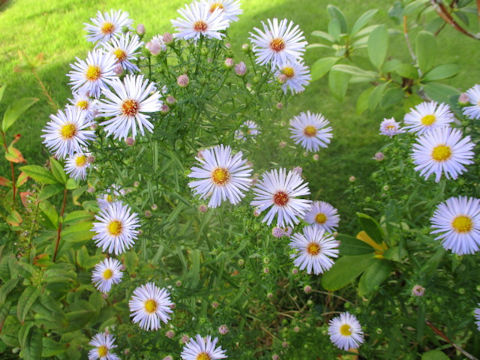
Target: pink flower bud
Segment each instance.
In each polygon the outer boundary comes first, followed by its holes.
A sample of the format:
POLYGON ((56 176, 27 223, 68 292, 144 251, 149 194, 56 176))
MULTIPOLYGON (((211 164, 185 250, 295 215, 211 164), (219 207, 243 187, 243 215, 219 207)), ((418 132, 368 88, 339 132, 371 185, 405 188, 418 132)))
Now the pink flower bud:
POLYGON ((303 171, 302 167, 296 166, 298 167, 296 167, 291 170, 301 176, 303 171))
POLYGON ((306 285, 304 288, 304 292, 307 294, 311 293, 312 289, 313 288, 309 285, 306 285))
POLYGON ((298 269, 297 268, 293 268, 292 270, 292 274, 294 275, 298 274, 298 269))
POLYGON ((166 101, 167 104, 172 105, 176 103, 176 101, 175 97, 172 96, 172 95, 168 95, 170 96, 167 96, 166 101))
POLYGON ((160 111, 164 114, 168 113, 170 110, 169 106, 165 104, 162 104, 160 108, 160 111))
POLYGON ((246 74, 247 70, 246 64, 243 61, 235 65, 235 73, 239 76, 244 76, 246 74))
POLYGON ((91 155, 87 157, 87 163, 88 163, 90 164, 95 162, 95 157, 91 155))
POLYGON ((288 77, 284 74, 280 74, 277 78, 277 79, 280 84, 284 84, 288 79, 288 77))
POLYGON ((122 74, 124 70, 121 64, 117 64, 114 68, 114 70, 113 70, 115 74, 116 75, 118 76, 122 74))
POLYGON ((206 213, 208 211, 208 207, 205 205, 203 204, 199 206, 198 209, 201 213, 206 213))
POLYGON ((173 42, 174 39, 172 34, 167 32, 163 35, 163 40, 165 44, 169 44, 173 42))
POLYGON ((459 97, 458 102, 462 105, 467 105, 470 101, 469 97, 467 93, 462 93, 459 97))
POLYGON ((283 103, 280 102, 276 104, 276 108, 279 110, 283 109, 283 103))
POLYGON ((211 305, 214 309, 218 308, 219 307, 219 303, 215 301, 213 301, 211 305))
POLYGON ((320 160, 319 159, 319 155, 318 154, 314 154, 313 156, 313 160, 316 161, 320 160))
POLYGON ((145 28, 144 24, 140 24, 136 27, 136 31, 138 35, 144 35, 145 33, 145 28))
POLYGON ((381 161, 384 160, 385 157, 383 153, 381 152, 377 152, 374 156, 374 158, 373 159, 377 161, 381 161))
POLYGON ((169 337, 167 338, 172 339, 175 335, 174 331, 170 330, 169 330, 165 333, 166 337, 169 337))
POLYGON ((356 181, 356 177, 354 176, 350 176, 349 179, 350 182, 355 182, 356 181))
POLYGON ((412 289, 412 295, 415 296, 420 297, 424 295, 425 289, 425 288, 420 285, 416 284, 412 289))
POLYGON ((228 49, 232 48, 231 47, 231 43, 225 43, 225 47, 228 49))
POLYGON ((234 62, 233 58, 226 58, 224 63, 227 68, 232 68, 234 66, 234 62))
POLYGON ((282 228, 278 227, 274 227, 272 230, 272 235, 276 238, 280 238, 284 236, 284 232, 282 228))
POLYGON ((187 335, 182 335, 181 342, 184 344, 188 343, 190 339, 191 338, 187 335))
POLYGON ((189 78, 187 74, 182 74, 184 75, 180 75, 177 79, 177 83, 179 86, 184 88, 188 86, 189 82, 189 78))
POLYGON ((272 360, 279 360, 280 359, 279 355, 275 354, 273 355, 272 356, 272 360))
POLYGON ((87 192, 90 193, 94 193, 95 192, 95 188, 90 186, 89 188, 88 186, 87 192))
POLYGON ((146 46, 146 47, 150 52, 154 56, 159 54, 162 50, 162 44, 157 40, 153 39, 147 43, 146 46))
POLYGON ((125 143, 129 146, 133 146, 135 142, 135 141, 132 137, 128 137, 125 139, 125 143))
POLYGON ((226 335, 229 331, 229 327, 228 329, 227 325, 221 325, 218 329, 218 330, 221 335, 226 335))
POLYGON ((285 141, 280 141, 279 144, 280 149, 281 148, 285 148, 287 144, 286 143, 285 141))
POLYGON ((294 332, 298 333, 300 330, 301 329, 297 326, 296 325, 293 329, 294 332))

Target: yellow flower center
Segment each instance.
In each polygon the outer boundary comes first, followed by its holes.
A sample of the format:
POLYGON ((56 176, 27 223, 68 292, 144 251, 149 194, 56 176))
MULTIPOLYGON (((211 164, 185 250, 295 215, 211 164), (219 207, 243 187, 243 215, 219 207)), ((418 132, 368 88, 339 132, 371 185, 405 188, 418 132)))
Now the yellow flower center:
POLYGON ((284 206, 289 202, 289 198, 288 194, 282 191, 277 191, 273 196, 273 201, 275 205, 280 206, 284 206))
POLYGON ((121 108, 122 106, 122 111, 124 115, 129 116, 134 116, 138 113, 139 109, 139 105, 137 101, 130 99, 123 101, 121 108))
POLYGON ((395 130, 396 128, 396 126, 394 125, 387 125, 386 128, 388 130, 395 130))
POLYGON ((211 6, 209 11, 212 13, 217 9, 224 10, 224 7, 222 3, 216 2, 218 3, 213 3, 211 6))
POLYGON ((351 326, 347 324, 343 324, 340 328, 340 331, 341 335, 346 336, 350 336, 352 335, 351 326))
POLYGON ((313 255, 318 255, 320 251, 320 245, 314 242, 310 242, 312 243, 309 243, 306 249, 308 253, 308 254, 313 255))
POLYGON ((76 125, 72 123, 68 123, 64 125, 63 125, 60 130, 60 133, 63 140, 68 140, 72 138, 76 135, 77 131, 76 125))
POLYGON ((114 52, 115 57, 116 57, 119 62, 123 62, 126 59, 127 55, 125 51, 121 49, 116 49, 114 52))
POLYGON ((102 26, 101 28, 101 32, 105 35, 111 34, 114 31, 115 27, 113 23, 109 22, 105 22, 102 26))
POLYGON ((270 47, 273 51, 278 52, 284 50, 286 45, 284 40, 280 38, 274 38, 270 43, 270 47))
POLYGON ((324 224, 327 220, 327 216, 323 213, 318 213, 315 217, 315 221, 319 224, 324 224))
POLYGON ((193 27, 196 32, 203 32, 207 31, 208 26, 207 23, 201 20, 195 22, 193 27))
POLYGON ((304 135, 308 137, 313 137, 317 134, 317 130, 316 127, 312 126, 313 125, 309 125, 304 128, 304 135))
POLYGON ((452 152, 450 146, 444 145, 439 145, 435 147, 434 148, 431 155, 433 159, 434 160, 438 162, 443 162, 451 158, 452 152))
POLYGON ((102 345, 97 348, 98 354, 99 358, 107 356, 108 352, 108 348, 104 345, 102 345))
POLYGON ((110 269, 106 269, 103 273, 103 278, 106 280, 110 279, 113 275, 113 271, 110 269))
POLYGON ((432 125, 436 120, 436 119, 435 115, 427 115, 423 117, 422 116, 421 122, 423 125, 428 126, 432 125))
POLYGON ((157 303, 155 300, 151 299, 150 299, 146 301, 144 305, 145 309, 146 312, 150 314, 156 312, 157 308, 157 303))
POLYGON ((76 106, 83 110, 87 110, 89 106, 89 102, 86 100, 81 100, 76 103, 76 106))
POLYGON ((473 222, 472 220, 469 216, 461 215, 456 217, 455 218, 452 222, 452 226, 457 233, 466 233, 470 232, 473 228, 473 222))
POLYGON ((295 73, 293 68, 291 67, 286 67, 282 69, 282 73, 288 78, 289 78, 289 79, 294 77, 295 73))
POLYGON ((213 182, 217 185, 223 185, 228 182, 230 178, 230 174, 228 170, 224 168, 217 168, 213 170, 211 177, 213 182))
POLYGON ((79 155, 81 156, 77 156, 75 160, 75 163, 77 167, 84 167, 86 165, 87 161, 87 157, 84 155, 79 155))
POLYGON ((195 360, 211 360, 211 358, 207 353, 203 352, 198 354, 195 360))
POLYGON ((101 75, 101 70, 99 66, 93 65, 89 65, 86 72, 86 79, 89 81, 95 81, 99 79, 101 75))
POLYGON ((113 236, 117 236, 121 234, 122 232, 122 227, 123 227, 121 222, 117 220, 114 220, 109 223, 107 227, 109 233, 113 236))
POLYGON ((109 202, 113 202, 113 196, 110 194, 108 194, 106 198, 107 201, 109 202))

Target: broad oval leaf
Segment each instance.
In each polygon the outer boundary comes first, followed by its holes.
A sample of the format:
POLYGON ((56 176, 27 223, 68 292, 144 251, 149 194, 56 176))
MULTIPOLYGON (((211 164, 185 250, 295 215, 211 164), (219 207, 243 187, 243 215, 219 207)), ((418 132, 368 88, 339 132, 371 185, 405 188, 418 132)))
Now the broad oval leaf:
POLYGON ((17 316, 20 322, 23 322, 30 309, 40 295, 40 289, 36 287, 30 286, 25 289, 21 295, 18 301, 17 308, 17 316))
POLYGON ((385 281, 388 277, 393 268, 392 264, 388 261, 375 259, 375 261, 364 273, 360 279, 358 287, 358 292, 359 296, 365 296, 370 294, 376 290, 381 283, 385 281))
POLYGON ((24 112, 36 102, 39 100, 36 98, 21 98, 12 103, 7 109, 4 115, 2 125, 2 131, 5 132, 15 123, 23 112, 24 112))
POLYGON ((362 14, 353 25, 350 35, 353 36, 365 26, 370 20, 378 11, 378 9, 371 9, 362 14))
POLYGON ((332 66, 336 64, 339 60, 341 58, 337 57, 326 57, 318 59, 312 66, 311 69, 311 73, 312 81, 318 80, 331 70, 332 66))
POLYGON ((380 69, 384 62, 387 54, 389 37, 388 32, 385 26, 381 25, 371 32, 368 41, 368 52, 369 58, 371 62, 376 68, 380 69))
POLYGON ((371 253, 366 255, 344 256, 338 259, 330 270, 322 276, 322 286, 329 291, 335 291, 340 289, 352 282, 372 264, 374 263, 375 259, 371 253))
POLYGON ((20 168, 20 170, 36 181, 41 184, 57 184, 58 182, 52 174, 44 168, 40 166, 36 165, 28 165, 20 168))
POLYGON ((429 32, 425 31, 421 31, 417 35, 415 45, 418 64, 419 67, 422 72, 425 73, 430 70, 433 66, 437 55, 437 44, 434 35, 429 32))
POLYGON ((447 79, 455 76, 459 73, 460 69, 458 65, 454 64, 443 64, 445 65, 440 65, 434 68, 424 75, 423 80, 424 81, 428 82, 429 81, 433 81, 447 79))
POLYGON ((348 88, 348 84, 350 79, 350 75, 339 71, 330 71, 329 76, 329 86, 332 93, 340 102, 344 99, 346 92, 348 88))
POLYGON ((357 255, 370 254, 373 256, 375 249, 364 242, 352 236, 344 234, 338 234, 335 238, 340 241, 339 251, 341 255, 357 255))

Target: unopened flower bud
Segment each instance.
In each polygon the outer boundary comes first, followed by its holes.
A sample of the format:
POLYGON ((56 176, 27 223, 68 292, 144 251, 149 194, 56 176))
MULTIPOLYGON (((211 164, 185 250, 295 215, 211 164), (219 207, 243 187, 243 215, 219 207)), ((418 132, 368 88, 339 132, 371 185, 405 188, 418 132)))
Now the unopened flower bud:
POLYGON ((293 329, 294 332, 298 333, 300 330, 301 329, 297 326, 296 325, 293 329))
POLYGON ((272 235, 276 238, 280 238, 284 236, 284 232, 282 228, 278 227, 274 227, 272 230, 272 235))
POLYGON ((181 340, 182 343, 185 344, 189 342, 190 338, 188 335, 182 335, 181 340))
POLYGON ((229 331, 229 327, 228 329, 227 325, 221 325, 218 329, 218 330, 221 335, 226 335, 229 331))
POLYGON ((243 61, 235 65, 235 73, 239 76, 244 76, 246 74, 247 70, 246 64, 243 61))
POLYGON ((201 204, 198 208, 199 212, 204 213, 205 213, 209 210, 208 209, 207 205, 203 204, 201 204))
POLYGON ((173 357, 169 355, 165 357, 164 356, 163 360, 173 360, 173 357))
POLYGON ((280 102, 276 104, 276 108, 279 110, 283 109, 283 103, 280 102))
POLYGON ((469 104, 470 100, 468 94, 466 93, 462 93, 459 97, 458 101, 460 105, 464 105, 462 106, 469 104))
POLYGON ((132 137, 128 137, 125 139, 125 143, 129 146, 133 146, 135 142, 135 141, 132 137))
POLYGON ((272 299, 273 297, 273 293, 269 292, 268 294, 267 292, 267 297, 268 299, 272 299))
POLYGON ((242 50, 246 52, 248 52, 250 49, 250 45, 248 43, 244 43, 242 46, 242 50))
POLYGON ((416 284, 412 289, 412 294, 413 296, 422 297, 424 295, 425 289, 423 286, 416 284))
POLYGON ((151 211, 147 210, 146 210, 144 214, 144 215, 146 218, 150 218, 152 215, 151 211))
POLYGON ((167 32, 163 34, 163 40, 165 44, 169 44, 173 42, 174 38, 172 34, 167 32))
POLYGON ((293 268, 292 270, 292 274, 296 275, 297 273, 298 275, 298 269, 297 268, 293 268))
POLYGON ((292 169, 293 171, 294 172, 301 176, 303 171, 302 167, 298 166, 296 167, 295 167, 292 169))
POLYGON ((175 284, 177 287, 183 286, 182 285, 182 281, 178 280, 177 280, 175 284))
POLYGON ((219 303, 215 301, 213 301, 211 305, 214 309, 218 308, 219 307, 219 303))
POLYGON ((115 75, 120 76, 123 72, 124 70, 121 64, 117 64, 114 68, 113 70, 115 74, 115 75))
POLYGON ((232 48, 231 47, 231 43, 225 43, 225 47, 228 49, 232 48))
POLYGON ((316 161, 320 160, 319 159, 319 155, 318 154, 314 154, 313 156, 313 160, 316 161))
POLYGON ((270 272, 268 267, 265 267, 263 270, 264 273, 267 274, 270 272))
POLYGON ((383 153, 381 152, 377 152, 374 156, 374 158, 373 159, 377 161, 383 161, 385 157, 383 153))
POLYGON ((151 209, 154 211, 158 209, 158 205, 156 204, 152 204, 151 209))
POLYGON ((309 285, 306 285, 304 288, 304 292, 307 294, 311 293, 312 289, 313 288, 309 285))
POLYGON ((350 176, 349 179, 349 181, 353 183, 354 182, 356 181, 356 177, 354 176, 350 176))
POLYGON ((95 157, 93 155, 89 155, 87 158, 87 163, 88 163, 90 164, 95 162, 95 157))
POLYGON ((145 33, 145 28, 144 24, 140 24, 136 27, 136 31, 138 35, 144 35, 145 33))
POLYGON ((187 74, 182 74, 184 75, 180 75, 177 79, 177 83, 179 86, 184 88, 188 86, 189 82, 189 78, 187 74))
POLYGON ((287 144, 286 143, 285 141, 280 141, 279 144, 280 149, 281 148, 285 148, 287 144))
POLYGON ((138 188, 140 184, 138 181, 135 181, 133 184, 134 187, 138 188))
POLYGON ((288 79, 288 78, 285 74, 281 74, 277 77, 277 80, 280 84, 284 84, 288 79))
POLYGON ((234 65, 235 64, 233 58, 226 58, 224 62, 225 66, 225 67, 230 68, 232 68, 234 65))
POLYGON ((169 106, 166 104, 162 104, 160 108, 160 111, 164 114, 168 113, 170 110, 169 106))
POLYGON ((287 348, 288 346, 288 342, 284 341, 283 340, 282 345, 283 348, 287 348))
POLYGON ((145 46, 150 52, 151 54, 155 56, 159 54, 162 50, 162 45, 158 39, 152 39, 152 40, 148 42, 145 46))
POLYGON ((95 188, 90 186, 89 186, 87 190, 88 193, 94 193, 95 192, 95 188))
POLYGON ((169 330, 165 333, 166 337, 167 337, 171 339, 175 336, 175 332, 171 330, 169 330))
POLYGON ((166 103, 170 105, 174 105, 176 102, 177 101, 174 96, 170 95, 166 97, 166 103))

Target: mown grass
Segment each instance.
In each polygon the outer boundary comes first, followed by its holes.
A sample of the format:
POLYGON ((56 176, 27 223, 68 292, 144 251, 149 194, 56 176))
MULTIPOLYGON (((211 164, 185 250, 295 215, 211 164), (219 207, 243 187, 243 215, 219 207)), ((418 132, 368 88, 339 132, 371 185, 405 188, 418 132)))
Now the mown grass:
MULTIPOLYGON (((6 104, 19 97, 32 96, 40 99, 37 105, 27 112, 12 130, 23 134, 23 139, 19 146, 30 163, 42 163, 48 155, 40 140, 41 129, 48 120, 48 115, 54 111, 31 72, 21 66, 20 52, 28 59, 33 60, 40 56, 43 60, 37 69, 38 76, 44 82, 54 101, 61 108, 71 95, 66 75, 75 56, 84 57, 91 46, 85 39, 84 25, 98 10, 121 9, 128 11, 136 23, 144 23, 147 29, 146 40, 158 32, 173 31, 169 20, 177 16, 176 11, 187 0, 153 0, 149 1, 133 0, 86 1, 82 0, 18 0, 9 2, 0 14, 0 83, 8 83, 8 90, 0 110, 4 109, 6 104)), ((353 209, 343 195, 350 175, 354 175, 364 183, 375 167, 372 156, 383 141, 377 134, 379 123, 385 114, 381 113, 357 115, 355 111, 356 98, 363 87, 359 85, 350 90, 344 103, 336 101, 329 92, 326 80, 322 79, 310 85, 305 92, 292 100, 289 109, 281 115, 285 123, 293 115, 301 111, 321 112, 331 121, 334 128, 334 141, 328 149, 320 153, 320 160, 307 166, 306 174, 313 184, 314 196, 331 202, 349 214, 353 209)), ((242 0, 243 13, 239 22, 233 24, 230 33, 232 45, 237 55, 241 57, 240 45, 248 40, 248 32, 262 20, 270 17, 289 18, 302 27, 310 43, 317 40, 310 35, 313 30, 326 30, 328 22, 326 6, 331 2, 343 9, 351 23, 363 12, 372 8, 380 8, 375 21, 394 25, 387 17, 387 11, 393 1, 372 0, 242 0)), ((464 69, 459 76, 448 83, 465 90, 478 81, 480 73, 477 62, 480 49, 477 42, 461 35, 452 29, 446 28, 439 37, 441 63, 456 62, 464 69)), ((402 37, 398 36, 392 39, 395 54, 408 60, 407 49, 402 37)), ((307 52, 306 61, 310 66, 317 57, 328 54, 320 50, 307 52)), ((403 115, 400 108, 393 112, 398 116, 403 115)), ((3 159, 0 168, 4 169, 6 164, 3 159)))

